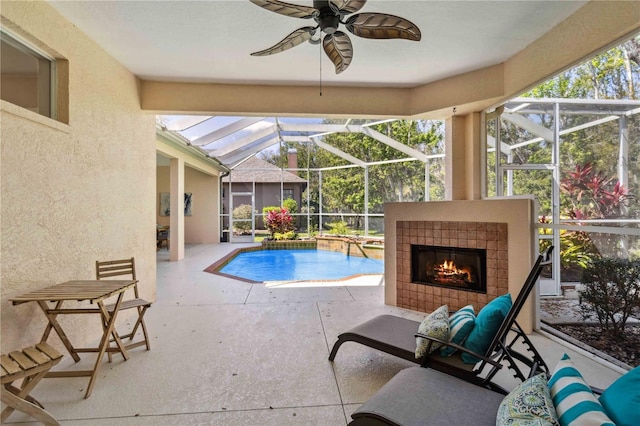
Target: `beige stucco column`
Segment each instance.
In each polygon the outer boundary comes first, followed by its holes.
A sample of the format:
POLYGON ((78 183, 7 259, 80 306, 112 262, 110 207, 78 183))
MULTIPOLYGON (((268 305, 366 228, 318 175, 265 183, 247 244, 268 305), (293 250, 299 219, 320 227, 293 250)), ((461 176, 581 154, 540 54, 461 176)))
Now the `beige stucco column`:
POLYGON ((479 200, 482 196, 482 171, 485 166, 485 156, 482 150, 483 145, 481 142, 482 128, 481 113, 477 112, 473 112, 465 117, 465 163, 466 167, 465 178, 465 192, 467 200, 479 200))
POLYGON ((184 259, 184 182, 185 184, 184 174, 185 164, 183 158, 172 158, 170 161, 170 213, 170 261, 178 261, 184 259))
POLYGON ((481 155, 481 128, 480 113, 475 112, 464 116, 452 116, 446 120, 445 139, 445 200, 473 200, 481 198, 481 180, 484 155, 481 155))

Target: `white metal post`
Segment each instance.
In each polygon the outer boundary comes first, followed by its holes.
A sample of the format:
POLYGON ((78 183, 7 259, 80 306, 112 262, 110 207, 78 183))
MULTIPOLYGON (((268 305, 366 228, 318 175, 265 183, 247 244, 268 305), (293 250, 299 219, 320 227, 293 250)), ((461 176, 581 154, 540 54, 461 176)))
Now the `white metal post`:
POLYGON ((368 166, 364 166, 364 182, 365 186, 364 201, 364 208, 365 222, 364 235, 367 236, 369 235, 369 177, 369 170, 368 166))
MULTIPOLYGON (((555 101, 553 111, 554 117, 553 136, 552 159, 553 174, 552 197, 552 221, 553 225, 560 225, 560 132, 560 120, 559 103, 555 101)), ((561 282, 560 271, 560 254, 561 250, 560 243, 560 231, 554 227, 552 228, 553 236, 553 244, 555 248, 553 252, 552 277, 555 287, 555 291, 556 295, 560 295, 561 291, 560 280, 561 282)))

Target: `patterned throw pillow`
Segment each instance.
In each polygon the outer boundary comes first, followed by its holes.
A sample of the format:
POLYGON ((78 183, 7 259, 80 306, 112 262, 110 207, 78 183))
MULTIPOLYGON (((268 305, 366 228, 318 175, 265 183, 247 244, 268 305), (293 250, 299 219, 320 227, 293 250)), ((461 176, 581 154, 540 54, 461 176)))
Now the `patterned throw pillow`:
MULTIPOLYGON (((448 341, 449 335, 448 305, 443 305, 431 313, 423 320, 418 329, 418 332, 441 340, 448 341)), ((423 356, 427 355, 427 349, 429 342, 429 340, 420 337, 416 337, 416 343, 417 347, 415 353, 416 359, 422 358, 423 356)), ((431 347, 429 353, 432 352, 442 345, 438 343, 434 343, 431 347)))
POLYGON ((558 417, 559 422, 561 426, 615 426, 612 420, 607 416, 602 407, 568 355, 564 354, 562 358, 558 363, 554 372, 548 382, 550 392, 558 417))
MULTIPOLYGON (((502 322, 508 313, 512 306, 512 302, 511 295, 508 293, 494 299, 484 307, 478 313, 474 327, 464 343, 464 347, 478 354, 484 354, 489 347, 502 322)), ((466 352, 462 354, 463 363, 474 364, 480 361, 480 359, 466 352)))
MULTIPOLYGON (((454 313, 449 319, 449 341, 461 345, 473 329, 475 322, 475 312, 472 305, 467 305, 454 313)), ((440 356, 450 356, 457 350, 452 347, 443 347, 440 351, 440 356)))
POLYGON ((558 426, 556 411, 551 398, 545 374, 541 373, 528 379, 522 383, 512 391, 504 398, 499 407, 496 420, 496 426, 558 426))

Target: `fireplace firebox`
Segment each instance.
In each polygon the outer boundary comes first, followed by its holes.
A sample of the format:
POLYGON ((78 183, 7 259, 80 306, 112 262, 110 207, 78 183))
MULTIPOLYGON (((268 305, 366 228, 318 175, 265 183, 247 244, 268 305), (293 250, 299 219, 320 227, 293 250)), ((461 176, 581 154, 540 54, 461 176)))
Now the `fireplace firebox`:
POLYGON ((480 249, 420 245, 411 245, 411 282, 418 284, 429 285, 481 293, 486 293, 487 288, 486 279, 486 249, 480 249))

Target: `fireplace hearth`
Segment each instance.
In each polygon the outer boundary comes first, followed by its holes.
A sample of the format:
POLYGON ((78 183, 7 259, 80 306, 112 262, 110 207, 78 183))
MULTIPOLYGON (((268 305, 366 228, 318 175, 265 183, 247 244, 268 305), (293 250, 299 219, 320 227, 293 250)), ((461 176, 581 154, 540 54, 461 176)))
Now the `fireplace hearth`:
POLYGON ((487 289, 486 280, 486 250, 469 248, 422 245, 411 245, 411 282, 417 284, 436 286, 474 292, 485 293, 487 289))

